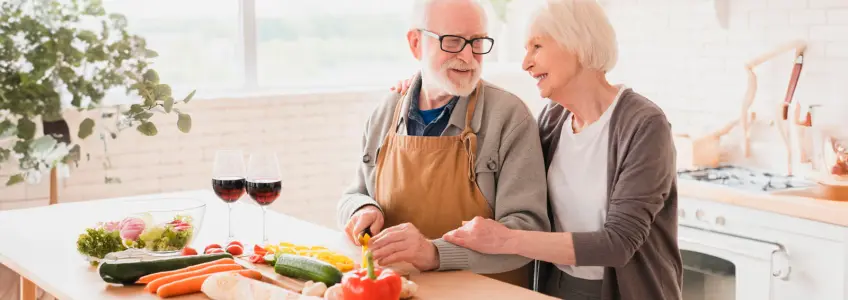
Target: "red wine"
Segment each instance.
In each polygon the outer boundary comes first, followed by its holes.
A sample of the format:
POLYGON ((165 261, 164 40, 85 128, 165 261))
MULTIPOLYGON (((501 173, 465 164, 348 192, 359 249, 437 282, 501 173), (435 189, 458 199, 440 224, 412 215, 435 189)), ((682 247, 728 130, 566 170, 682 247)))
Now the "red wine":
POLYGON ((245 179, 238 177, 222 177, 224 178, 212 179, 212 183, 213 189, 215 193, 219 198, 225 202, 229 203, 237 201, 245 192, 245 179))
POLYGON ((280 194, 281 190, 281 180, 260 180, 247 181, 246 186, 246 190, 252 199, 261 205, 268 205, 274 202, 280 194))

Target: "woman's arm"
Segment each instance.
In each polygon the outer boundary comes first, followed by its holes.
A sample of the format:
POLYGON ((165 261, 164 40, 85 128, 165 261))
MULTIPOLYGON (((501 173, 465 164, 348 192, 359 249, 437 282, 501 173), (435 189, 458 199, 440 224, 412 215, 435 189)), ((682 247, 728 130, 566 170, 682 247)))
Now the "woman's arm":
POLYGON ((504 245, 507 252, 533 259, 564 265, 574 265, 576 262, 572 237, 571 232, 547 232, 516 230, 511 230, 511 237, 504 245))
POLYGON ((516 254, 530 258, 560 264, 587 266, 604 266, 619 267, 625 265, 647 239, 656 215, 664 207, 676 175, 675 164, 675 154, 669 124, 662 115, 655 115, 636 127, 635 133, 623 147, 629 148, 617 176, 617 182, 612 191, 606 222, 601 230, 590 232, 541 232, 512 230, 492 220, 478 217, 459 228, 446 234, 445 240, 479 252, 498 254, 516 254))

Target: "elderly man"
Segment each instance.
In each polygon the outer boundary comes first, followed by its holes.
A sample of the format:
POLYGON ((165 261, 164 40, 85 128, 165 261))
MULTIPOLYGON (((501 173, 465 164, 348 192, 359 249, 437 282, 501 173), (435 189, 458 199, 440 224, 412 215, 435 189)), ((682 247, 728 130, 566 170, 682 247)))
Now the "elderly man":
POLYGON ((374 235, 369 244, 374 258, 381 266, 405 261, 420 270, 469 270, 524 287, 528 287, 529 259, 514 255, 486 255, 446 242, 441 236, 477 216, 492 218, 512 229, 550 231, 547 214, 545 170, 536 122, 526 105, 516 96, 480 79, 483 56, 492 50, 493 40, 487 36, 485 11, 474 0, 431 0, 417 2, 413 26, 406 35, 413 56, 421 62, 421 71, 413 78, 407 94, 391 93, 376 109, 367 122, 362 145, 362 159, 354 182, 344 194, 338 205, 339 222, 353 243, 359 244, 357 237, 367 229, 374 235))

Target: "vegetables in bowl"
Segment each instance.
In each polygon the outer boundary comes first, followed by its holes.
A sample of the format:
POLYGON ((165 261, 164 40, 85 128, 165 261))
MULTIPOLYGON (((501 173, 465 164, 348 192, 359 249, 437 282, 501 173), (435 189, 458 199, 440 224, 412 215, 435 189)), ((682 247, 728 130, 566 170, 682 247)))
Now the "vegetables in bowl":
POLYGON ((156 225, 144 228, 136 237, 134 240, 127 240, 128 247, 141 248, 154 252, 166 252, 179 251, 186 247, 191 240, 194 230, 191 216, 186 216, 178 215, 170 222, 156 225))
POLYGON ((77 251, 88 259, 92 265, 97 265, 108 253, 123 251, 131 248, 144 249, 153 253, 164 252, 176 252, 181 250, 189 244, 194 233, 195 228, 191 216, 176 215, 172 221, 166 223, 152 225, 142 217, 128 217, 119 222, 98 223, 95 227, 86 229, 77 239, 77 251))

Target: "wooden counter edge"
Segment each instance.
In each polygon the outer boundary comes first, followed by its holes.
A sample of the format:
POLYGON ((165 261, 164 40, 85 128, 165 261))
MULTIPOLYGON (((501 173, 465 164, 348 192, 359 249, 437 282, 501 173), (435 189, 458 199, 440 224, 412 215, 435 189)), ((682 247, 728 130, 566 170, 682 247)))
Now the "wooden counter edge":
POLYGON ((777 195, 766 193, 755 193, 686 180, 678 180, 679 193, 680 197, 725 203, 799 218, 841 226, 848 227, 848 218, 844 217, 848 214, 848 202, 836 201, 797 196, 777 195))
POLYGON ((37 289, 40 288, 51 295, 58 299, 73 299, 69 296, 61 293, 57 289, 31 273, 27 271, 12 260, 6 256, 0 255, 0 263, 16 273, 20 276, 20 299, 25 300, 35 300, 37 295, 37 289))

